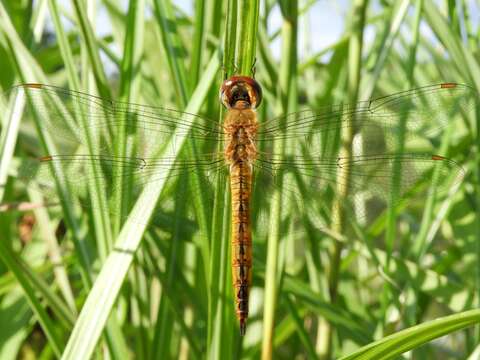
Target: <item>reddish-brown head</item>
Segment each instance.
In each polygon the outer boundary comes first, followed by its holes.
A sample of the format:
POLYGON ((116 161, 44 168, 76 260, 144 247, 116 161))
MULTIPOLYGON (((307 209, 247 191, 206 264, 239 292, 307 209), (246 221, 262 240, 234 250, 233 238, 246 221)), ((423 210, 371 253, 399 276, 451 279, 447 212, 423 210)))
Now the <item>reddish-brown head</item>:
POLYGON ((228 108, 235 107, 239 101, 254 109, 260 105, 262 98, 262 90, 260 85, 253 78, 245 76, 233 76, 224 81, 220 89, 220 100, 224 106, 228 108))

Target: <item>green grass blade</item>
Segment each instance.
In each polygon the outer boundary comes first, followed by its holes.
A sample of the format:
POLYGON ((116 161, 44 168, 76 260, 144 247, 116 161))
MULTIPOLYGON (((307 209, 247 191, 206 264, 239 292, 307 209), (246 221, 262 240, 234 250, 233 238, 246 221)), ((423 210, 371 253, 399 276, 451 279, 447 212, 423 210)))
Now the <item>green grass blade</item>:
POLYGON ((36 290, 29 280, 25 272, 25 268, 15 261, 16 255, 7 246, 6 241, 0 241, 0 259, 14 275, 18 282, 20 283, 31 308, 40 324, 49 342, 49 343, 57 357, 60 357, 64 345, 63 340, 59 334, 58 330, 41 303, 37 297, 36 290))
POLYGON ((8 171, 13 155, 16 143, 21 120, 21 117, 25 103, 25 97, 21 93, 12 100, 14 101, 11 112, 6 115, 6 119, 0 137, 0 203, 2 202, 8 177, 8 171))
POLYGON ((73 2, 77 21, 79 25, 84 44, 86 45, 88 56, 93 72, 98 90, 101 96, 106 99, 111 98, 111 96, 102 63, 100 59, 98 45, 95 39, 93 31, 89 22, 86 9, 83 1, 75 0, 73 2))
POLYGON ((403 353, 435 339, 458 330, 471 326, 480 322, 480 310, 471 310, 464 312, 448 316, 421 324, 398 332, 385 338, 368 345, 347 356, 341 358, 341 360, 381 360, 392 359, 403 353))
MULTIPOLYGON (((281 237, 280 228, 281 220, 286 213, 286 209, 282 210, 285 203, 280 190, 276 189, 273 194, 270 211, 267 254, 265 278, 265 296, 263 322, 262 359, 271 359, 273 356, 273 344, 275 324, 275 317, 279 287, 279 277, 284 268, 278 258, 281 237)), ((296 73, 297 65, 296 61, 297 57, 296 51, 297 45, 297 17, 298 5, 297 0, 283 3, 282 13, 284 17, 282 31, 282 61, 280 65, 280 72, 279 77, 281 106, 285 113, 291 110, 292 100, 295 101, 296 95, 294 82, 296 73)), ((284 138, 280 138, 275 141, 274 148, 274 153, 284 156, 287 144, 284 138)), ((280 181, 278 185, 280 189, 284 180, 282 174, 279 174, 280 181)))

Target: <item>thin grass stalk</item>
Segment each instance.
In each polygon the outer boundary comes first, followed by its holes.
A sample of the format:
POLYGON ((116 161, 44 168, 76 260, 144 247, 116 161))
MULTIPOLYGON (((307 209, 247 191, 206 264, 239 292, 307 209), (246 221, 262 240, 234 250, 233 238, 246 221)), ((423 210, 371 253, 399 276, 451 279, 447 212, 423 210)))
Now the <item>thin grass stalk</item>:
MULTIPOLYGON (((229 208, 228 199, 226 195, 229 191, 227 179, 220 170, 216 180, 215 187, 213 213, 211 226, 210 241, 211 256, 210 257, 208 279, 209 292, 208 296, 207 343, 207 353, 209 358, 220 359, 222 355, 221 352, 221 338, 223 334, 218 332, 218 327, 222 327, 223 319, 223 309, 220 305, 224 300, 226 284, 225 281, 225 270, 221 267, 228 263, 225 260, 228 255, 228 248, 225 244, 229 239, 229 234, 225 227, 229 217, 229 213, 225 214, 229 208)), ((226 63, 233 63, 235 55, 225 51, 223 61, 223 67, 225 72, 226 63)), ((228 49, 228 44, 229 38, 227 35, 232 24, 228 22, 227 18, 225 38, 225 49, 228 49)), ((219 144, 217 151, 223 151, 219 144)), ((220 118, 224 113, 220 111, 220 118)), ((230 10, 230 1, 228 7, 230 10)))
MULTIPOLYGON (((352 10, 352 34, 349 44, 348 71, 348 98, 350 103, 355 103, 358 98, 362 60, 363 31, 365 26, 366 8, 367 10, 368 0, 355 0, 352 10)), ((350 171, 349 167, 342 167, 338 173, 337 197, 333 205, 332 212, 335 223, 333 227, 333 231, 339 233, 343 233, 345 226, 345 214, 343 208, 343 202, 349 193, 350 171)), ((337 294, 340 278, 340 273, 341 255, 344 245, 340 242, 335 242, 333 252, 331 258, 330 272, 328 277, 330 298, 331 303, 335 305, 337 298, 337 294)), ((352 157, 352 143, 355 129, 353 125, 342 129, 342 142, 339 157, 348 159, 352 157)), ((334 330, 333 324, 329 323, 325 330, 325 340, 323 343, 326 347, 320 350, 320 357, 328 359, 332 357, 332 339, 334 330)))
POLYGON ((390 24, 386 29, 386 34, 382 34, 384 37, 377 50, 378 51, 372 54, 376 54, 375 65, 372 73, 365 76, 365 86, 362 92, 362 100, 367 99, 371 97, 382 72, 384 70, 386 61, 393 48, 401 27, 404 22, 411 0, 403 0, 400 2, 396 2, 394 7, 390 10, 392 18, 390 24))
POLYGON ((2 202, 5 192, 8 176, 8 171, 14 152, 20 125, 22 112, 25 105, 25 95, 22 91, 14 99, 10 99, 13 104, 11 112, 7 113, 6 118, 7 119, 0 135, 0 203, 2 202))
MULTIPOLYGON (((119 96, 121 101, 126 102, 137 102, 141 78, 140 72, 144 41, 144 19, 145 5, 143 0, 130 2, 127 10, 126 29, 124 36, 124 40, 122 61, 120 67, 120 83, 119 96)), ((132 177, 124 177, 122 173, 124 170, 120 169, 113 175, 114 181, 113 187, 123 190, 115 192, 113 202, 115 207, 120 210, 112 220, 113 234, 117 235, 119 233, 121 224, 128 211, 128 205, 131 199, 131 193, 133 185, 132 177), (129 180, 123 181, 124 178, 129 180)), ((114 152, 116 156, 122 157, 131 156, 127 151, 127 139, 125 126, 121 126, 115 136, 114 152)), ((141 278, 141 269, 135 268, 131 275, 132 279, 137 274, 137 278, 141 278)), ((138 288, 142 285, 140 281, 134 281, 132 287, 136 289, 135 294, 139 292, 138 288)), ((134 121, 127 115, 113 115, 116 116, 125 116, 126 118, 120 120, 125 124, 129 121, 134 121)), ((109 320, 109 326, 114 321, 112 316, 109 320)), ((140 333, 144 332, 144 328, 140 327, 140 333)), ((138 336, 145 341, 145 337, 141 335, 138 336)), ((141 299, 136 303, 141 304, 141 299)), ((142 313, 139 305, 139 312, 142 313)), ((143 319, 142 314, 139 319, 143 319)), ((126 347, 123 351, 127 351, 126 347)))
POLYGON ((219 271, 218 278, 219 282, 217 290, 219 297, 216 302, 216 307, 214 310, 213 319, 214 323, 213 327, 212 342, 209 354, 209 359, 223 359, 231 352, 231 348, 227 347, 225 339, 227 330, 225 309, 232 306, 232 301, 226 297, 227 289, 230 285, 227 278, 229 262, 228 261, 229 257, 230 223, 228 220, 230 217, 230 193, 227 179, 223 178, 223 184, 219 184, 219 188, 223 190, 223 196, 222 203, 223 207, 218 206, 219 211, 221 211, 223 218, 221 232, 213 231, 221 236, 220 241, 221 244, 219 258, 219 271))
POLYGON ((195 3, 195 12, 194 21, 193 40, 191 52, 190 71, 190 88, 194 87, 198 81, 201 68, 204 51, 205 41, 204 31, 205 27, 205 0, 196 0, 195 3))
MULTIPOLYGON (((137 88, 131 84, 138 84, 139 78, 135 73, 138 69, 139 53, 138 48, 141 51, 143 44, 143 19, 143 1, 137 2, 130 2, 126 17, 127 29, 126 31, 117 32, 119 41, 123 41, 123 53, 121 56, 122 61, 117 63, 120 75, 120 94, 119 96, 121 101, 135 101, 137 88)), ((130 182, 122 183, 123 178, 118 171, 113 175, 114 181, 113 187, 122 191, 115 191, 112 201, 114 207, 120 209, 114 216, 109 217, 110 223, 109 227, 114 234, 118 235, 120 226, 122 221, 127 215, 125 208, 129 198, 129 189, 130 182)), ((114 134, 111 134, 115 139, 113 151, 116 156, 126 156, 125 147, 126 138, 125 131, 121 130, 114 134)), ((108 330, 112 329, 118 334, 120 333, 116 329, 116 316, 111 316, 108 321, 107 326, 108 330)), ((127 346, 121 344, 122 348, 114 356, 119 359, 128 351, 127 346)), ((106 258, 105 251, 108 253, 113 249, 113 241, 108 244, 101 254, 102 259, 106 258)), ((90 16, 94 15, 94 8, 91 1, 89 2, 87 11, 90 16)), ((121 309, 125 306, 123 298, 117 302, 117 309, 121 309)), ((88 64, 84 65, 85 74, 90 72, 88 64)), ((102 135, 99 131, 96 135, 97 142, 102 135)), ((134 299, 132 307, 134 314, 136 309, 134 299)), ((137 273, 131 271, 130 280, 137 273)), ((139 283, 135 282, 133 287, 137 287, 139 283)), ((121 115, 113 115, 111 120, 116 116, 123 116, 121 115)))
POLYGON ((223 19, 225 9, 224 4, 226 3, 222 0, 207 0, 207 20, 206 18, 207 29, 206 33, 210 36, 217 40, 217 42, 211 40, 207 41, 207 49, 212 53, 218 50, 218 47, 224 39, 222 39, 222 32, 224 24, 223 19))
MULTIPOLYGON (((225 243, 229 238, 228 232, 225 233, 225 223, 224 210, 229 207, 226 201, 225 194, 230 190, 226 178, 219 174, 216 179, 214 198, 214 204, 211 228, 211 254, 209 266, 208 283, 209 287, 208 308, 208 312, 207 353, 210 358, 221 358, 221 336, 224 334, 218 333, 218 326, 222 326, 223 314, 223 308, 219 305, 223 298, 226 285, 224 279, 222 265, 228 253, 228 247, 225 247, 225 243)), ((237 25, 237 16, 236 18, 237 5, 236 1, 227 1, 226 16, 224 39, 224 50, 222 63, 223 78, 226 78, 235 71, 235 40, 237 25)), ((221 122, 223 117, 223 109, 221 109, 219 116, 221 122)), ((217 151, 223 151, 219 144, 217 151)), ((215 11, 212 7, 210 12, 215 11)), ((214 4, 210 2, 210 6, 214 4)), ((214 19, 212 19, 212 27, 214 19)))
MULTIPOLYGON (((120 100, 124 102, 136 102, 141 78, 139 71, 143 48, 144 15, 145 9, 143 0, 129 2, 127 13, 127 19, 125 36, 123 49, 124 49, 120 71, 120 100)), ((122 189, 122 192, 116 192, 117 197, 114 201, 115 206, 120 210, 115 218, 113 222, 113 233, 118 234, 122 219, 127 213, 127 207, 130 196, 132 184, 127 181, 123 182, 124 176, 119 169, 120 173, 112 175, 116 182, 112 185, 117 189, 122 189)), ((115 138, 115 155, 121 157, 128 156, 127 151, 127 143, 125 126, 121 126, 115 138)), ((124 124, 134 120, 127 118, 122 120, 124 124)))
MULTIPOLYGON (((406 69, 408 82, 405 89, 408 89, 412 87, 413 77, 416 55, 416 51, 418 43, 418 35, 421 10, 421 2, 417 2, 414 24, 412 45, 410 48, 410 60, 406 69)), ((393 254, 394 242, 396 234, 396 211, 395 206, 391 205, 388 209, 387 215, 386 238, 385 242, 387 250, 387 254, 393 254)), ((392 190, 390 193, 390 204, 395 204, 395 203, 399 196, 399 188, 401 181, 401 163, 396 161, 393 167, 392 190)), ((400 118, 398 134, 396 141, 396 153, 403 154, 404 150, 405 134, 406 128, 407 116, 405 115, 400 118)), ((388 260, 385 272, 388 273, 388 260)))
MULTIPOLYGON (((476 258, 475 287, 477 298, 476 306, 480 309, 480 155, 477 151, 475 162, 475 179, 476 177, 475 186, 475 198, 476 206, 475 217, 476 229, 475 254, 476 258)), ((480 109, 477 103, 475 114, 475 124, 476 130, 475 137, 477 148, 480 148, 480 109)), ((475 330, 475 335, 476 343, 480 345, 480 326, 477 326, 475 330)))
POLYGON ((228 217, 224 218, 224 213, 228 206, 226 195, 229 189, 227 186, 227 179, 222 176, 218 176, 216 183, 215 196, 212 221, 211 242, 211 250, 209 278, 208 318, 207 349, 208 358, 217 359, 221 359, 221 339, 223 334, 218 332, 218 328, 222 327, 223 315, 223 309, 220 304, 224 304, 225 288, 225 270, 221 266, 226 266, 227 262, 225 260, 228 255, 228 248, 225 244, 228 240, 228 232, 225 228, 228 217))
MULTIPOLYGON (((394 279, 394 274, 390 274, 390 256, 393 252, 394 245, 394 241, 396 234, 396 210, 395 201, 399 196, 398 191, 401 181, 401 167, 402 165, 400 161, 396 161, 393 166, 392 190, 387 215, 386 242, 387 256, 388 256, 385 268, 385 273, 391 275, 394 279)), ((412 34, 412 42, 409 51, 409 59, 406 70, 408 82, 406 88, 413 88, 414 82, 414 77, 419 39, 420 24, 422 9, 422 0, 416 0, 412 34)), ((405 146, 405 137, 406 125, 408 120, 408 116, 400 116, 400 121, 396 149, 395 153, 403 154, 405 146)), ((410 326, 414 323, 415 319, 408 315, 414 313, 412 311, 405 313, 405 323, 410 326)), ((395 291, 389 284, 386 285, 394 295, 395 291)), ((387 304, 384 304, 383 308, 387 308, 387 304)), ((416 291, 414 286, 412 292, 416 291)))
POLYGON ((41 0, 35 8, 31 19, 29 28, 33 29, 32 32, 33 38, 32 36, 32 41, 36 43, 40 42, 45 27, 46 19, 47 4, 47 0, 41 0))
MULTIPOLYGON (((164 294, 161 298, 156 324, 156 329, 154 337, 153 352, 155 359, 165 359, 171 356, 170 351, 172 347, 172 325, 174 321, 173 315, 170 308, 170 301, 165 293, 172 289, 176 273, 177 263, 179 256, 181 242, 182 240, 179 235, 180 231, 180 217, 185 213, 186 201, 185 194, 180 191, 177 195, 175 201, 175 214, 172 235, 169 244, 169 250, 165 257, 166 266, 165 273, 165 284, 163 284, 164 294)), ((184 188, 188 185, 183 177, 179 184, 180 188, 184 188)))
MULTIPOLYGON (((210 244, 211 254, 209 265, 208 282, 209 289, 208 304, 207 335, 207 353, 210 358, 221 359, 221 338, 222 334, 217 331, 221 326, 224 318, 223 309, 220 305, 226 287, 224 273, 222 265, 226 264, 225 259, 228 253, 228 249, 225 245, 229 238, 229 234, 225 232, 225 222, 229 219, 224 217, 224 212, 229 207, 226 201, 225 195, 229 190, 227 179, 219 174, 216 179, 210 244)), ((223 41, 223 60, 222 69, 224 79, 235 72, 235 42, 237 27, 237 1, 227 1, 225 29, 223 41)), ((213 29, 218 22, 216 22, 213 14, 219 11, 219 8, 211 7, 215 4, 211 0, 210 5, 211 22, 208 26, 213 29)), ((221 122, 223 118, 223 109, 221 109, 219 116, 221 122)), ((220 152, 224 150, 219 145, 216 151, 220 152)), ((208 105, 212 106, 213 98, 208 105)))
MULTIPOLYGON (((229 4, 223 0, 206 0, 205 10, 206 8, 204 20, 205 26, 204 32, 208 35, 206 39, 205 50, 204 56, 208 58, 215 52, 219 52, 222 62, 226 55, 223 53, 228 50, 224 47, 222 50, 221 43, 225 44, 225 40, 224 36, 231 36, 228 34, 223 35, 223 30, 225 27, 225 17, 229 22, 228 18, 230 11, 229 9, 225 15, 225 3, 229 4)), ((216 114, 218 110, 218 89, 213 87, 210 91, 205 108, 207 114, 216 114)), ((226 67, 228 65, 223 62, 222 65, 222 72, 224 78, 227 72, 226 67)))
POLYGON ((80 27, 80 32, 83 38, 83 42, 85 45, 88 55, 97 87, 101 97, 107 99, 111 98, 111 95, 103 66, 99 55, 97 43, 93 31, 89 22, 89 17, 85 8, 83 1, 79 0, 73 0, 74 7, 77 21, 80 27))
MULTIPOLYGON (((265 291, 262 346, 262 359, 267 360, 273 358, 273 344, 275 325, 275 315, 277 304, 279 281, 279 266, 278 259, 280 240, 281 236, 280 232, 280 228, 282 216, 282 208, 283 202, 281 188, 283 184, 283 173, 277 174, 279 181, 273 193, 270 211, 270 221, 268 234, 267 255, 265 277, 265 291)), ((292 100, 291 96, 297 92, 292 92, 292 83, 296 74, 297 18, 298 4, 296 0, 283 3, 282 13, 284 18, 282 29, 282 59, 279 77, 279 86, 281 106, 284 111, 288 111, 290 105, 292 100)), ((285 155, 286 141, 284 135, 280 139, 276 139, 274 145, 274 152, 280 159, 285 155)))
MULTIPOLYGON (((66 267, 66 262, 62 257, 61 249, 55 234, 56 223, 51 220, 46 208, 41 207, 33 210, 35 217, 38 222, 39 231, 42 239, 44 239, 48 247, 48 255, 51 263, 56 264, 53 270, 55 278, 55 282, 58 286, 61 293, 71 313, 77 316, 77 308, 74 297, 72 287, 69 280, 66 267)), ((29 197, 33 203, 42 203, 43 201, 40 191, 37 186, 31 185, 28 190, 29 197)))
POLYGON ((182 61, 179 62, 178 53, 183 47, 176 28, 172 28, 176 23, 171 3, 170 1, 159 0, 155 0, 154 5, 155 15, 159 26, 163 44, 166 53, 168 54, 167 58, 172 79, 177 95, 177 99, 184 105, 186 104, 190 91, 189 85, 187 79, 185 67, 182 61))
MULTIPOLYGON (((390 193, 390 197, 389 201, 391 205, 388 208, 387 216, 386 237, 385 243, 386 243, 387 254, 392 254, 395 245, 394 242, 396 235, 396 210, 394 205, 399 196, 399 189, 401 182, 401 161, 396 161, 393 166, 392 190, 390 193)), ((413 28, 413 34, 412 45, 409 50, 410 55, 408 65, 406 71, 408 81, 406 85, 406 89, 412 88, 414 68, 415 68, 416 53, 419 37, 419 27, 421 16, 421 1, 417 1, 415 9, 415 14, 413 28)), ((400 121, 397 140, 396 138, 396 149, 395 153, 402 154, 404 153, 406 125, 408 119, 406 115, 400 117, 400 121)), ((388 273, 388 260, 385 272, 388 273)), ((404 11, 406 14, 406 6, 404 11)))

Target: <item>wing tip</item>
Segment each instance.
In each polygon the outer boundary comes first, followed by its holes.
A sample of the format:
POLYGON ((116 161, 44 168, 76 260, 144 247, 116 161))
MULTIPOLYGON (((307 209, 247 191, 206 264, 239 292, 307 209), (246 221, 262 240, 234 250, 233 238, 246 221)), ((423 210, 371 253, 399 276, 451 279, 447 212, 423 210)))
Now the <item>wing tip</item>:
POLYGON ((22 85, 25 89, 26 88, 41 89, 43 86, 42 84, 38 83, 26 83, 22 85))
POLYGON ((440 84, 440 88, 443 89, 449 89, 456 88, 458 84, 456 83, 450 82, 446 82, 448 83, 444 83, 440 84))
POLYGON ((43 156, 38 158, 39 161, 42 162, 46 162, 54 160, 52 159, 54 158, 50 155, 46 155, 48 156, 43 156))
POLYGON ((462 165, 461 165, 454 160, 440 155, 433 155, 432 154, 431 159, 435 161, 442 161, 448 164, 448 168, 450 172, 456 172, 456 178, 453 183, 455 184, 460 183, 462 182, 465 176, 466 172, 462 165))

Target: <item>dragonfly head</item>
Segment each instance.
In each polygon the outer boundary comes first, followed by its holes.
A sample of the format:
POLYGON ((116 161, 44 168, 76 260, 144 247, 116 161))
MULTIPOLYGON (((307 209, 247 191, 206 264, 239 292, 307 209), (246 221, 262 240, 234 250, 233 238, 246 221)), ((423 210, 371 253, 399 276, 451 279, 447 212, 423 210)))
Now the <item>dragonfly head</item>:
POLYGON ((260 105, 262 98, 262 90, 257 81, 250 77, 244 76, 233 76, 223 82, 220 91, 220 100, 226 108, 233 108, 238 107, 255 109, 260 105))

